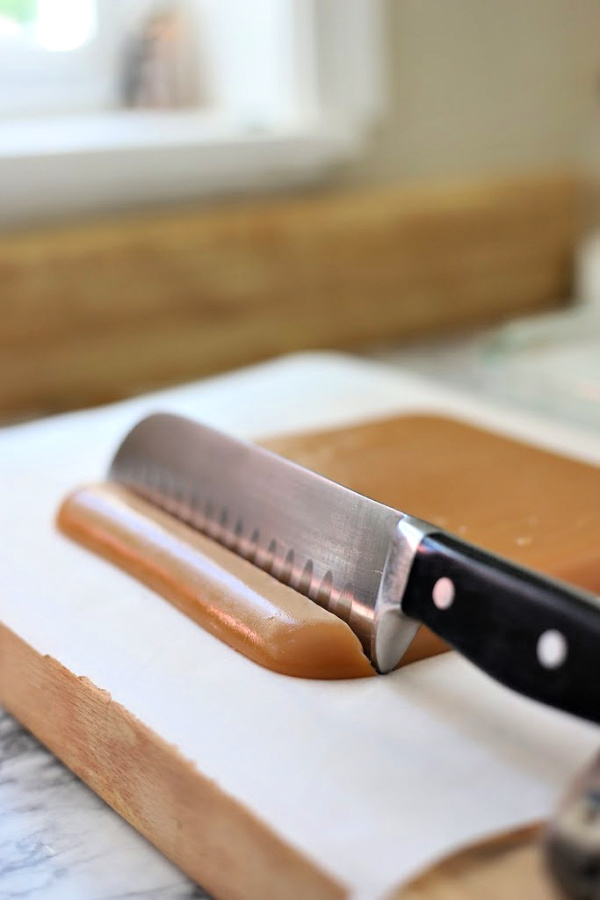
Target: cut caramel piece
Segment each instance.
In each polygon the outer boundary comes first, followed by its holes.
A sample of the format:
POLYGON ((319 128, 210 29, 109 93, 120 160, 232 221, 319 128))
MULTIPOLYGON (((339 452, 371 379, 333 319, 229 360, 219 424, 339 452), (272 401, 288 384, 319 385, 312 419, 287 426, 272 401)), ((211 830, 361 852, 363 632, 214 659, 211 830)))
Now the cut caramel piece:
POLYGON ((345 622, 237 555, 118 485, 101 484, 78 489, 63 502, 58 515, 58 527, 66 534, 120 567, 163 596, 206 630, 262 666, 286 675, 317 679, 344 679, 373 675, 374 671, 363 653, 360 642, 345 622))

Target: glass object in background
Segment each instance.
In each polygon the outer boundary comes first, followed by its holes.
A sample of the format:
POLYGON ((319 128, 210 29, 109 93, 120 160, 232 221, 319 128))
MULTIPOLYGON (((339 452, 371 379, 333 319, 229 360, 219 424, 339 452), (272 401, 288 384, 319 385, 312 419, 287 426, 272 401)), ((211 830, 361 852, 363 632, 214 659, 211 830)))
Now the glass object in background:
POLYGON ((517 321, 497 330, 485 344, 482 368, 486 386, 502 397, 591 428, 600 431, 600 102, 600 82, 590 84, 584 99, 590 109, 578 139, 580 168, 584 175, 585 192, 582 205, 587 233, 580 243, 575 260, 574 302, 564 311, 517 321))
POLYGON ((483 353, 483 374, 486 388, 499 397, 572 422, 600 431, 600 231, 583 241, 578 254, 576 280, 577 302, 570 310, 518 320, 496 331, 486 342, 483 353))
POLYGON ((164 2, 153 2, 145 9, 130 28, 130 33, 125 39, 122 51, 122 72, 120 82, 121 104, 130 108, 171 109, 200 106, 199 56, 201 51, 197 34, 195 42, 190 39, 195 24, 190 12, 189 3, 175 2, 165 6, 164 2))

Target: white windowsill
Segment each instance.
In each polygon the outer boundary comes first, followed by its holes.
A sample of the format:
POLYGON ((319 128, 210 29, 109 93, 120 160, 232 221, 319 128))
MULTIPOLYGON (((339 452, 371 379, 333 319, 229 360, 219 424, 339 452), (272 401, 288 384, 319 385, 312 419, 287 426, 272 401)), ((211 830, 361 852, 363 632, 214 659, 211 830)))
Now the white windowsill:
POLYGON ((14 119, 0 124, 0 160, 31 156, 51 156, 59 154, 79 154, 85 152, 118 152, 130 149, 180 148, 186 146, 206 147, 225 144, 268 143, 279 140, 297 139, 316 129, 317 123, 302 122, 254 123, 249 115, 246 119, 214 111, 140 111, 136 110, 83 114, 69 116, 14 119))
POLYGON ((142 112, 134 111, 57 118, 15 121, 0 124, 0 227, 17 226, 33 222, 168 201, 183 201, 209 195, 273 188, 312 181, 329 166, 355 153, 362 136, 346 123, 334 124, 331 117, 265 125, 213 112, 142 112))

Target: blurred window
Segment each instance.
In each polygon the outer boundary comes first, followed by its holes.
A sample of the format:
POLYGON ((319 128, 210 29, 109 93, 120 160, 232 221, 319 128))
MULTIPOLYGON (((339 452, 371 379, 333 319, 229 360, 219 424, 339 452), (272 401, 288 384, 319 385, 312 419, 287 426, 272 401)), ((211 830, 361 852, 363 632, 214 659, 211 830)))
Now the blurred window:
POLYGON ((0 41, 17 41, 23 46, 35 47, 42 51, 64 52, 73 50, 85 44, 93 35, 96 22, 96 0, 0 0, 0 41))
MULTIPOLYGON (((0 0, 0 114, 4 120, 8 117, 53 114, 69 114, 89 110, 99 103, 106 68, 98 28, 98 0, 0 0)), ((110 6, 114 0, 101 0, 110 6)))
POLYGON ((379 106, 382 45, 379 0, 0 0, 0 226, 41 217, 245 189, 260 189, 317 178, 324 168, 357 151, 379 106))
POLYGON ((0 0, 0 114, 3 118, 110 111, 121 107, 152 108, 203 108, 254 118, 253 127, 261 127, 263 118, 271 120, 298 113, 302 90, 305 95, 313 60, 297 38, 306 34, 313 0, 181 0, 0 0))

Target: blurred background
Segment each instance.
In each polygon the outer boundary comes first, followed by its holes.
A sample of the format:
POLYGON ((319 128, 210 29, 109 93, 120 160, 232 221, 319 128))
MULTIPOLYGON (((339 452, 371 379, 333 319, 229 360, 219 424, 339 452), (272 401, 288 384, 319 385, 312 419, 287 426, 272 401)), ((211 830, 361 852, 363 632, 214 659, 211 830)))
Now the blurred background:
POLYGON ((327 349, 350 351, 410 368, 472 390, 600 430, 600 0, 254 0, 0 0, 0 422, 11 421, 114 400, 290 352, 327 349))

